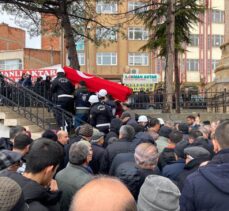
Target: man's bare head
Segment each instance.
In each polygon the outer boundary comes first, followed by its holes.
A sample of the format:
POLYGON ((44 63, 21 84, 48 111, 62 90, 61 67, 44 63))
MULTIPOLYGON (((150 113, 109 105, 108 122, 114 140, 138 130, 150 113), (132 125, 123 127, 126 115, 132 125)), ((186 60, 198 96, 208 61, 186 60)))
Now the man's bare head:
POLYGON ((70 211, 128 211, 136 211, 136 205, 135 201, 133 197, 127 188, 117 179, 110 177, 100 176, 95 178, 79 190, 73 199, 70 211))

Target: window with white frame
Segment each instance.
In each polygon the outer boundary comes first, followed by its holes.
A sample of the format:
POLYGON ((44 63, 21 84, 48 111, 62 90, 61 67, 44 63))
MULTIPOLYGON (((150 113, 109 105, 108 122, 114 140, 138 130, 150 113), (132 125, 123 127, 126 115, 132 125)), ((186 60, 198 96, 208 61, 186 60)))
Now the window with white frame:
POLYGON ((100 40, 117 40, 117 32, 115 28, 104 28, 100 27, 102 28, 97 28, 96 31, 96 38, 100 40))
POLYGON ((128 39, 131 40, 147 40, 148 38, 148 31, 143 28, 139 27, 129 27, 128 30, 128 39))
POLYGON ((224 23, 224 11, 220 10, 217 10, 213 9, 212 12, 212 23, 224 23))
POLYGON ((78 58, 80 66, 81 65, 85 65, 85 53, 78 53, 78 58))
POLYGON ((190 39, 191 43, 190 41, 190 46, 198 46, 199 44, 199 35, 197 34, 192 34, 190 35, 190 39))
POLYGON ((129 66, 147 66, 150 64, 148 64, 149 62, 148 53, 129 53, 128 56, 128 62, 129 66))
POLYGON ((218 65, 220 61, 220 60, 213 59, 212 62, 212 70, 215 70, 218 65))
POLYGON ((146 7, 144 2, 128 2, 128 11, 132 13, 133 14, 139 13, 143 12, 147 10, 147 5, 146 7))
POLYGON ((117 13, 117 3, 113 2, 109 3, 102 1, 97 1, 96 7, 96 11, 97 13, 110 14, 117 13))
POLYGON ((85 38, 81 38, 77 40, 76 43, 76 47, 77 51, 84 51, 85 46, 84 39, 85 38))
POLYGON ((20 59, 14 59, 10 60, 0 60, 0 69, 5 70, 18 70, 22 69, 22 63, 20 59))
POLYGON ((97 65, 117 65, 117 53, 111 52, 99 52, 101 53, 97 53, 96 56, 97 65))
POLYGON ((221 46, 224 42, 224 36, 222 35, 215 35, 217 34, 211 36, 211 35, 208 36, 208 40, 209 48, 210 46, 217 47, 221 46))
POLYGON ((199 60, 197 59, 187 59, 186 63, 187 71, 199 71, 199 60))

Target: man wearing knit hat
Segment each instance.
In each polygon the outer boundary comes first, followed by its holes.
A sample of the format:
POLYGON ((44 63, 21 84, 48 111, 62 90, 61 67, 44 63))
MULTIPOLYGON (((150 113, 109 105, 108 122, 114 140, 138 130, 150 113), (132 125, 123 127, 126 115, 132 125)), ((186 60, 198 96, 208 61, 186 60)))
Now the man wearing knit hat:
POLYGON ((20 186, 13 180, 7 177, 0 177, 0 210, 5 211, 24 211, 29 210, 28 207, 27 203, 26 205, 25 203, 22 191, 20 186))
POLYGON ((17 170, 20 166, 20 161, 22 157, 22 155, 20 153, 8 150, 1 150, 0 153, 0 172, 5 169, 10 168, 15 171, 17 171, 17 170))
POLYGON ((91 141, 93 153, 92 161, 89 164, 92 169, 94 173, 94 174, 98 174, 100 166, 105 149, 103 148, 104 140, 104 136, 105 134, 95 129, 93 132, 93 137, 92 135, 91 141))
POLYGON ((179 202, 180 192, 177 186, 170 180, 164 177, 156 175, 149 175, 145 180, 145 181, 140 190, 137 206, 138 206, 138 211, 151 211, 149 210, 158 211, 179 211, 180 209, 179 202))

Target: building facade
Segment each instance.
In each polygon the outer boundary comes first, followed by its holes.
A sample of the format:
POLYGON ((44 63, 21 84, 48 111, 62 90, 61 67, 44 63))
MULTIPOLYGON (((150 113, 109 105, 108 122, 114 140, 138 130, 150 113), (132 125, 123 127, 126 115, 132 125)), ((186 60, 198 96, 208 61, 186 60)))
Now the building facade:
MULTIPOLYGON (((145 29, 143 24, 141 21, 134 19, 124 24, 120 32, 117 28, 113 30, 119 23, 126 21, 126 18, 121 19, 114 18, 116 14, 126 13, 144 5, 144 2, 131 0, 132 1, 123 1, 119 4, 115 3, 108 3, 105 1, 96 1, 96 12, 99 16, 99 21, 106 27, 99 27, 90 33, 95 34, 96 39, 100 41, 101 45, 95 45, 95 43, 87 39, 79 39, 76 43, 76 48, 78 53, 78 57, 81 68, 81 70, 90 74, 94 74, 109 79, 115 79, 120 80, 125 73, 155 73, 155 66, 152 52, 147 52, 139 51, 141 47, 147 43, 149 32, 145 29)), ((68 61, 66 50, 63 43, 63 38, 61 40, 61 33, 59 37, 57 35, 53 36, 50 29, 47 34, 42 35, 42 46, 46 49, 50 49, 54 42, 58 46, 57 50, 61 50, 62 53, 68 61), (50 45, 46 44, 50 43, 50 45)), ((51 19, 53 18, 43 14, 43 19, 55 22, 57 21, 51 19)), ((130 19, 134 16, 133 11, 127 14, 130 19)), ((47 29, 47 25, 43 26, 47 29)), ((67 60, 67 65, 69 64, 67 60)))
MULTIPOLYGON (((180 74, 181 82, 192 82, 196 83, 207 84, 215 79, 215 72, 216 68, 220 61, 221 56, 221 52, 220 47, 224 42, 225 38, 224 37, 226 27, 224 26, 225 20, 225 6, 226 0, 203 0, 205 4, 208 9, 204 15, 199 15, 202 22, 198 24, 193 26, 191 30, 191 45, 186 46, 186 50, 185 54, 181 55, 179 60, 180 64, 180 74)), ((164 62, 157 59, 155 68, 157 73, 162 75, 164 67, 164 62)))
POLYGON ((51 66, 56 64, 60 64, 60 51, 55 50, 51 49, 35 49, 25 48, 25 31, 17 28, 11 27, 6 24, 0 24, 0 70, 11 70, 32 69, 36 69, 51 66))

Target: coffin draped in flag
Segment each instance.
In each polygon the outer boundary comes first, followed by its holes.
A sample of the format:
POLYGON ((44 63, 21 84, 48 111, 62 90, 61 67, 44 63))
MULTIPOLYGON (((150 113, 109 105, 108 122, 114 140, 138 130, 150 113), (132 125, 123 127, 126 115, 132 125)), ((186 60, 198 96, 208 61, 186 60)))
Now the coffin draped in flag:
POLYGON ((67 78, 75 85, 81 81, 85 81, 89 91, 93 92, 97 92, 101 89, 106 89, 108 93, 109 94, 113 96, 113 98, 114 98, 123 102, 127 100, 128 96, 132 94, 132 90, 129 88, 118 83, 103 79, 103 78, 96 77, 96 76, 81 72, 82 71, 78 71, 69 67, 63 67, 64 70, 67 78))

